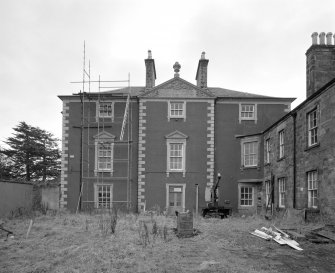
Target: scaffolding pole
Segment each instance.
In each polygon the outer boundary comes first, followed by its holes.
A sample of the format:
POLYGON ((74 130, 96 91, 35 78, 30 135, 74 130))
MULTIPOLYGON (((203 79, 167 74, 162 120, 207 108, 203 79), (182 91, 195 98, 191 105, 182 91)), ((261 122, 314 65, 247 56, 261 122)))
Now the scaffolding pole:
POLYGON ((80 126, 74 126, 72 127, 80 129, 80 147, 79 194, 76 212, 83 210, 83 204, 92 204, 96 207, 95 199, 90 200, 89 194, 90 188, 94 186, 94 181, 98 184, 105 184, 109 181, 112 186, 118 181, 126 181, 126 189, 127 201, 115 201, 110 199, 111 204, 116 203, 127 203, 127 209, 131 208, 131 194, 132 142, 132 134, 131 117, 132 113, 131 100, 131 95, 130 74, 128 74, 128 79, 119 81, 109 80, 101 80, 100 74, 98 80, 91 80, 91 66, 89 61, 88 72, 86 69, 86 46, 84 40, 83 68, 82 75, 82 81, 75 81, 70 83, 81 84, 82 86, 79 95, 81 105, 80 126), (109 98, 113 99, 118 97, 119 93, 113 96, 113 92, 106 93, 105 88, 112 89, 117 92, 116 88, 121 88, 118 86, 102 86, 110 83, 128 83, 128 86, 122 86, 120 87, 128 89, 125 109, 122 121, 122 125, 120 135, 120 140, 113 141, 113 145, 127 145, 126 158, 115 159, 113 154, 112 160, 113 164, 118 162, 127 164, 125 167, 126 173, 125 177, 105 176, 103 172, 99 172, 95 168, 91 170, 90 147, 96 146, 96 142, 100 144, 100 133, 113 127, 117 122, 112 121, 112 126, 110 120, 106 125, 105 117, 99 117, 99 107, 96 111, 98 117, 91 120, 91 104, 95 97, 97 101, 97 108, 102 101, 109 98), (91 93, 91 83, 98 84, 98 94, 91 93), (93 140, 90 130, 97 130, 97 139, 93 140), (127 136, 124 140, 125 129, 127 125, 127 136), (86 132, 88 138, 84 141, 86 132), (87 159, 83 160, 86 152, 87 159), (88 93, 86 92, 88 84, 88 93), (102 89, 105 92, 101 93, 102 89))

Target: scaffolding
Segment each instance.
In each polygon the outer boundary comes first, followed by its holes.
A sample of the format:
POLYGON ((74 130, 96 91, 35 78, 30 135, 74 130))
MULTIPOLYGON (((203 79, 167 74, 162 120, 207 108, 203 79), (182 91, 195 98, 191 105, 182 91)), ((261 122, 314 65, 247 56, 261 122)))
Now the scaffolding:
MULTIPOLYGON (((91 66, 89 61, 87 71, 86 66, 86 50, 84 41, 82 81, 70 82, 74 84, 82 84, 82 89, 78 95, 80 99, 80 126, 73 126, 80 130, 80 157, 79 180, 79 191, 77 207, 76 211, 88 210, 101 208, 105 209, 109 209, 113 207, 121 207, 129 210, 133 208, 132 199, 132 154, 133 150, 132 143, 132 108, 131 97, 130 74, 126 80, 101 80, 100 75, 97 80, 91 80, 91 66), (100 171, 97 165, 97 155, 100 151, 100 146, 106 143, 104 139, 100 139, 101 135, 105 133, 109 134, 114 137, 111 140, 111 167, 110 171, 100 171), (115 183, 123 183, 126 182, 126 200, 114 200, 113 196, 115 183), (111 103, 112 117, 100 116, 100 106, 106 102, 111 103), (97 196, 95 190, 95 185, 112 185, 112 190, 103 192, 101 196, 97 196), (116 115, 114 107, 116 102, 121 104, 125 103, 124 110, 121 116, 116 115), (97 86, 98 92, 90 92, 93 85, 97 86), (115 158, 115 151, 122 157, 115 158), (114 169, 114 165, 120 169, 118 170, 114 169), (95 104, 96 110, 94 111, 94 106, 95 104)), ((124 188, 123 184, 118 188, 124 188)))

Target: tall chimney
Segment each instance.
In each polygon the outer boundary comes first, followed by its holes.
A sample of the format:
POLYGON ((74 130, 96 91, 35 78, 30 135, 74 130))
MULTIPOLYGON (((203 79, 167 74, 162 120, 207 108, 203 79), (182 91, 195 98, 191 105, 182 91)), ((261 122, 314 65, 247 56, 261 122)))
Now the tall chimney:
POLYGON ((146 89, 150 89, 154 87, 155 85, 156 74, 155 65, 154 59, 152 59, 152 55, 151 50, 148 50, 148 57, 149 58, 145 59, 146 73, 146 83, 145 87, 146 89))
POLYGON ((207 69, 209 60, 205 58, 205 52, 202 52, 201 57, 201 58, 199 61, 196 76, 197 86, 201 88, 207 88, 207 69))
POLYGON ((312 43, 311 47, 307 50, 306 55, 306 92, 307 98, 317 91, 326 84, 330 81, 335 78, 335 45, 333 45, 331 41, 332 33, 328 31, 327 35, 323 32, 320 33, 319 38, 319 44, 317 40, 318 38, 318 33, 314 32, 312 35, 312 43), (325 38, 326 38, 327 37, 327 43, 325 38))

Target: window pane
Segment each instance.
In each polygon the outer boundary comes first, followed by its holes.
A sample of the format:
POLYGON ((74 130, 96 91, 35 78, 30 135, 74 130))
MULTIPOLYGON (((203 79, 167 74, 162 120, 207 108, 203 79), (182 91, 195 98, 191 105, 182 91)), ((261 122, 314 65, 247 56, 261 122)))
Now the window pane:
POLYGON ((258 154, 258 142, 256 141, 254 142, 248 142, 243 144, 244 148, 243 147, 244 153, 244 166, 257 166, 258 154))
POLYGON ((253 205, 253 188, 251 187, 241 187, 240 190, 240 205, 251 206, 253 205))

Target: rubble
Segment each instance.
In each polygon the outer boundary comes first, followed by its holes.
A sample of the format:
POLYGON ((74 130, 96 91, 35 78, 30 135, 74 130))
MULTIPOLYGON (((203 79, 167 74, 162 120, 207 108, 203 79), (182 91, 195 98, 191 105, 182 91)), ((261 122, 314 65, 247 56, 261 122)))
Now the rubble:
POLYGON ((304 249, 300 248, 299 243, 292 239, 291 239, 289 235, 283 231, 275 227, 273 228, 275 229, 263 227, 259 230, 257 229, 253 232, 250 233, 253 235, 262 238, 266 240, 273 240, 279 244, 282 245, 287 245, 297 250, 301 251, 304 249))

